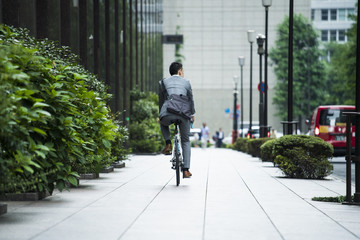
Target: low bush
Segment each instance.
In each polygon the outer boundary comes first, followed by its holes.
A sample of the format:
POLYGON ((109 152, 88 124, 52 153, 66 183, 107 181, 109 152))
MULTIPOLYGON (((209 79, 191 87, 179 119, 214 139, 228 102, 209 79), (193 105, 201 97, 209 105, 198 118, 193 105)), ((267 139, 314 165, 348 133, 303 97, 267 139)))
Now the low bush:
POLYGON ((260 147, 265 143, 270 140, 273 140, 270 138, 260 138, 256 139, 250 139, 248 142, 248 153, 252 155, 254 157, 259 157, 261 156, 260 151, 260 147))
POLYGON ((247 152, 248 152, 248 143, 249 139, 245 138, 238 138, 233 145, 233 149, 238 151, 247 152))
POLYGON ((147 94, 134 89, 131 93, 131 97, 134 103, 132 116, 131 123, 129 126, 129 141, 130 147, 133 152, 140 153, 155 153, 160 151, 162 146, 165 144, 160 129, 160 125, 157 121, 158 117, 158 98, 157 94, 153 93, 147 94))
POLYGON ((263 161, 267 161, 274 162, 275 157, 273 155, 273 151, 275 144, 277 140, 278 139, 270 139, 270 140, 265 142, 265 143, 261 145, 260 150, 260 156, 262 160, 263 161))
POLYGON ((329 175, 333 168, 328 159, 332 157, 333 153, 333 149, 332 145, 317 137, 302 135, 287 135, 276 140, 272 153, 275 158, 274 161, 284 173, 287 177, 298 178, 305 178, 320 179, 329 175))
MULTIPOLYGON (((312 200, 314 201, 329 202, 333 202, 342 203, 346 201, 346 196, 342 195, 335 197, 313 197, 312 200)), ((351 196, 352 200, 353 202, 354 200, 354 195, 351 196)))

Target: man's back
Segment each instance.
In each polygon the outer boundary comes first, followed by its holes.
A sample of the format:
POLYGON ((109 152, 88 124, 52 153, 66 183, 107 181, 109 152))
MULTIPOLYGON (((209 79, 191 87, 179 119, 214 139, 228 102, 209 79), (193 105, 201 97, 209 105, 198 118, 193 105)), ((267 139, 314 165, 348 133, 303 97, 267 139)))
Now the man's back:
MULTIPOLYGON (((177 75, 173 75, 173 76, 163 80, 164 86, 169 96, 173 94, 180 95, 188 96, 191 103, 191 111, 193 115, 195 113, 192 89, 189 81, 177 75)), ((166 97, 162 94, 160 92, 159 97, 159 109, 160 107, 159 117, 160 119, 165 116, 168 115, 167 108, 167 101, 166 97)), ((165 92, 163 88, 161 92, 165 92)), ((164 87, 160 85, 160 88, 164 87)))

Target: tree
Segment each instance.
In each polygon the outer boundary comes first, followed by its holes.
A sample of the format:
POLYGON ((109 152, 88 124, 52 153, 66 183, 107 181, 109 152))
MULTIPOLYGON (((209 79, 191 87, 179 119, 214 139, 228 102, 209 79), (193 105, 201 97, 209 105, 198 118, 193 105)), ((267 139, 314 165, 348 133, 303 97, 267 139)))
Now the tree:
MULTIPOLYGON (((319 47, 318 34, 311 24, 309 24, 306 18, 300 14, 295 14, 293 21, 294 25, 293 48, 293 108, 294 116, 299 118, 306 117, 310 117, 312 110, 320 104, 323 104, 328 94, 326 79, 326 74, 324 61, 320 60, 321 54, 319 47)), ((288 47, 289 25, 289 18, 288 16, 277 26, 277 38, 275 42, 275 46, 269 51, 269 56, 274 65, 274 69, 277 80, 273 102, 278 108, 277 116, 284 120, 287 119, 287 110, 288 90, 288 47)))
POLYGON ((329 84, 330 87, 329 92, 329 97, 328 102, 332 104, 355 104, 356 70, 356 34, 357 18, 354 16, 350 16, 355 22, 352 26, 347 33, 348 38, 348 42, 343 44, 331 43, 327 45, 327 49, 330 53, 331 58, 331 62, 329 64, 329 84))

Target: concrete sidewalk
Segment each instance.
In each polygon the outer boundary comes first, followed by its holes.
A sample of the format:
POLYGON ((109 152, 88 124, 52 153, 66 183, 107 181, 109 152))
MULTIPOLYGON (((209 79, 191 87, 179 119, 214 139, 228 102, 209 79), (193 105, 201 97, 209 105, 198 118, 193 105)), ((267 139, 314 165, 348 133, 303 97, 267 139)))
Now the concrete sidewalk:
POLYGON ((122 239, 126 240, 139 239, 173 240, 230 239, 267 239, 271 240, 282 239, 347 239, 360 239, 360 207, 343 205, 336 203, 315 202, 310 199, 315 196, 330 196, 345 195, 345 182, 331 176, 326 180, 304 180, 283 178, 281 171, 273 167, 271 163, 263 163, 258 159, 242 153, 227 149, 192 149, 192 169, 191 170, 194 176, 190 179, 183 179, 179 188, 175 184, 174 171, 170 169, 169 156, 132 156, 126 167, 107 174, 100 174, 100 179, 81 181, 81 186, 68 192, 57 193, 39 202, 8 202, 8 213, 0 217, 0 239, 87 239, 122 239))

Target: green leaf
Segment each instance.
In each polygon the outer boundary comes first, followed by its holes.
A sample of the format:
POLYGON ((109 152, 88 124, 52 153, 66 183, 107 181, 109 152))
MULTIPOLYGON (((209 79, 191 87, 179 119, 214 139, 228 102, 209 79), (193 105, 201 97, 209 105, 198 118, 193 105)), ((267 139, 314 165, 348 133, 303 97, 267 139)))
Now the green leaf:
POLYGON ((44 131, 38 128, 34 127, 30 129, 32 129, 32 130, 42 135, 47 136, 47 133, 44 131))
POLYGON ((34 171, 30 166, 26 165, 23 166, 24 169, 32 174, 34 173, 34 171))
POLYGON ((35 110, 36 113, 44 115, 48 117, 51 117, 51 114, 49 112, 42 110, 35 110))
POLYGON ((77 179, 73 176, 69 176, 67 179, 69 182, 70 183, 75 186, 79 186, 78 185, 77 179))
POLYGON ((41 102, 35 102, 33 106, 34 107, 49 107, 49 105, 45 103, 41 102))
POLYGON ((38 164, 32 161, 30 161, 29 165, 35 166, 36 168, 40 168, 42 167, 38 164))
POLYGON ((102 139, 102 141, 105 147, 110 148, 111 148, 111 144, 108 140, 104 139, 102 139))
POLYGON ((46 155, 42 152, 37 150, 33 151, 39 156, 44 159, 46 159, 46 155))

